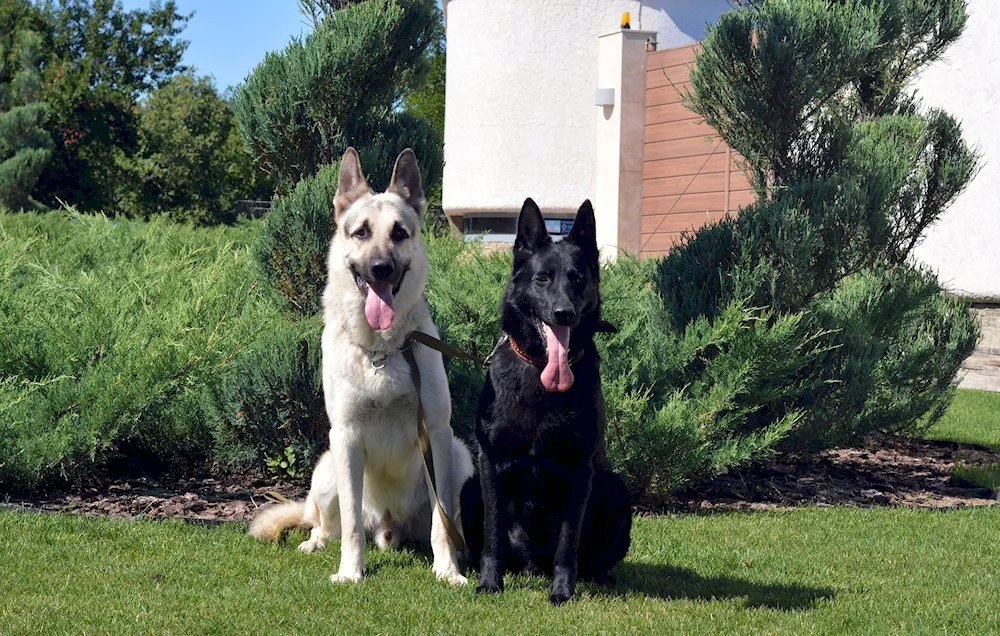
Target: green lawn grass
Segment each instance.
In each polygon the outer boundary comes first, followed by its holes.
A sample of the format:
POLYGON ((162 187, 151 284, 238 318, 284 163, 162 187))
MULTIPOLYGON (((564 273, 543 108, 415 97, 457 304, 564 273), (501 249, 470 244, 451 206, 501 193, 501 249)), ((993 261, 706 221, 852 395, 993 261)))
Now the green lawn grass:
POLYGON ((514 577, 502 597, 476 597, 471 586, 455 589, 434 580, 427 556, 409 551, 387 554, 369 551, 369 578, 354 586, 332 586, 327 577, 337 568, 338 544, 323 554, 305 555, 295 550, 295 540, 274 546, 257 543, 242 534, 241 526, 200 527, 174 522, 133 521, 0 512, 0 632, 220 633, 330 632, 397 633, 593 633, 648 632, 831 633, 980 633, 1000 631, 1000 509, 970 509, 939 512, 904 509, 825 509, 770 513, 694 515, 637 519, 630 556, 617 570, 618 586, 609 592, 583 585, 579 600, 557 609, 548 605, 545 580, 514 577))
POLYGON ((983 446, 994 449, 1000 449, 1000 393, 975 390, 959 390, 952 404, 942 419, 931 427, 924 435, 927 439, 958 442, 983 446))

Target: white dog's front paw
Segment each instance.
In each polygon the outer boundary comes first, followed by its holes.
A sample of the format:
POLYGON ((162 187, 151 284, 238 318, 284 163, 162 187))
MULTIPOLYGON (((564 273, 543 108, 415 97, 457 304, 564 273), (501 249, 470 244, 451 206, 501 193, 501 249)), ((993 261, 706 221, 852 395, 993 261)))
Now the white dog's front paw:
POLYGON ((317 537, 313 537, 299 544, 298 549, 305 553, 310 553, 324 550, 326 547, 325 541, 317 537))
POLYGON ((442 566, 434 565, 433 571, 439 581, 440 580, 445 581, 453 585, 464 585, 468 584, 468 579, 460 573, 460 572, 454 564, 449 563, 448 565, 442 566))
POLYGON ((346 573, 340 572, 331 576, 330 579, 332 584, 353 583, 361 581, 364 577, 363 572, 358 572, 346 573))

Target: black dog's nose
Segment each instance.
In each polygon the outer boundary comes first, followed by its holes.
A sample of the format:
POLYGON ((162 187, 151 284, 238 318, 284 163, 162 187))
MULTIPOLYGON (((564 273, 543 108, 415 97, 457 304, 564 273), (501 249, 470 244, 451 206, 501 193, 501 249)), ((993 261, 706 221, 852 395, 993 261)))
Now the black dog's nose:
POLYGON ((370 266, 374 279, 381 281, 385 281, 393 275, 394 268, 391 260, 385 259, 374 259, 370 261, 370 266))
POLYGON ((572 324, 576 317, 576 312, 574 308, 570 307, 556 308, 554 314, 555 322, 559 325, 568 326, 572 324))

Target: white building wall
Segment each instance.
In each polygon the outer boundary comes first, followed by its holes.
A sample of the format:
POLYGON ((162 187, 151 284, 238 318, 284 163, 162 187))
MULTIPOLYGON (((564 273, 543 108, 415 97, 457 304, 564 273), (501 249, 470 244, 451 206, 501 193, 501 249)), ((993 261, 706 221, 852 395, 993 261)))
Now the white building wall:
POLYGON ((727 0, 645 0, 508 0, 500 3, 483 0, 444 0, 448 46, 443 207, 449 215, 488 212, 518 212, 525 197, 531 196, 545 212, 575 212, 585 198, 594 198, 598 107, 594 105, 594 91, 597 86, 598 35, 618 29, 623 12, 631 12, 632 28, 658 32, 659 49, 677 46, 703 39, 706 24, 730 8, 727 0))
POLYGON ((943 283, 953 292, 978 300, 1000 302, 1000 45, 1000 3, 995 0, 970 0, 968 7, 970 17, 965 33, 946 53, 947 58, 933 65, 917 80, 916 89, 925 106, 939 107, 961 120, 966 141, 982 153, 982 169, 968 188, 947 211, 941 221, 929 229, 925 240, 916 250, 917 257, 937 271, 943 283))

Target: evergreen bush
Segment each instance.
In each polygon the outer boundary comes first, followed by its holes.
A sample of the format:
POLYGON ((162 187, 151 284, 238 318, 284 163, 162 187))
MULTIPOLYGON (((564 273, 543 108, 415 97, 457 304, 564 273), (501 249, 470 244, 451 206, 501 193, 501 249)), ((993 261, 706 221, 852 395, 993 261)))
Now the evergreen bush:
POLYGON ((335 229, 333 204, 338 182, 339 162, 321 167, 318 173, 299 182, 289 196, 275 199, 271 211, 264 221, 265 226, 254 246, 254 258, 264 276, 286 299, 293 316, 302 318, 314 315, 321 310, 321 297, 326 281, 326 259, 335 229))
POLYGON ((278 325, 283 317, 267 288, 255 280, 244 228, 199 231, 158 221, 143 224, 55 211, 46 215, 0 214, 0 489, 9 492, 107 473, 159 472, 201 465, 212 456, 219 388, 242 351, 278 325))
POLYGON ((262 468, 271 459, 282 456, 290 448, 294 449, 295 468, 307 477, 319 456, 328 446, 328 423, 322 389, 320 337, 323 321, 317 316, 301 321, 282 321, 264 333, 240 354, 220 390, 219 398, 220 412, 214 431, 215 453, 213 458, 228 470, 262 468))
MULTIPOLYGON (((912 264, 912 248, 975 174, 977 155, 962 141, 959 123, 942 111, 922 110, 906 87, 915 73, 936 59, 961 32, 966 20, 963 1, 886 2, 806 0, 771 0, 726 14, 710 29, 691 75, 693 91, 685 99, 742 158, 760 200, 731 217, 691 234, 657 266, 656 280, 672 324, 682 330, 704 318, 714 325, 735 303, 767 308, 770 323, 796 314, 807 333, 817 334, 821 353, 787 377, 801 385, 761 410, 764 415, 774 408, 801 413, 800 422, 788 432, 783 446, 814 449, 848 441, 873 431, 897 431, 929 424, 942 414, 952 394, 955 374, 978 340, 978 328, 963 302, 945 299, 933 273, 912 264)), ((754 427, 773 421, 765 415, 754 427)))

